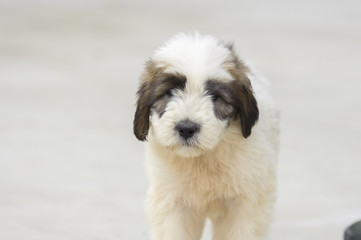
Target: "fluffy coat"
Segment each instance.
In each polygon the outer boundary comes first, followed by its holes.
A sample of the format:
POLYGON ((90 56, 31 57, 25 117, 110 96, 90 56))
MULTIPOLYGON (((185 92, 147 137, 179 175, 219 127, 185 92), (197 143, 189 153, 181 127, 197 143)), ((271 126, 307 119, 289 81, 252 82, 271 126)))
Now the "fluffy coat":
POLYGON ((138 93, 137 111, 134 122, 134 132, 139 140, 148 140, 146 154, 151 185, 149 189, 147 203, 147 214, 152 227, 152 240, 196 240, 200 239, 206 217, 212 221, 214 240, 259 240, 265 236, 271 220, 276 198, 276 171, 278 150, 279 122, 278 112, 271 96, 268 82, 237 57, 232 47, 222 43, 210 36, 180 34, 173 38, 157 51, 147 64, 138 93), (201 129, 189 139, 181 138, 176 129, 177 124, 185 119, 197 123, 201 129), (211 84, 216 81, 218 85, 211 84))

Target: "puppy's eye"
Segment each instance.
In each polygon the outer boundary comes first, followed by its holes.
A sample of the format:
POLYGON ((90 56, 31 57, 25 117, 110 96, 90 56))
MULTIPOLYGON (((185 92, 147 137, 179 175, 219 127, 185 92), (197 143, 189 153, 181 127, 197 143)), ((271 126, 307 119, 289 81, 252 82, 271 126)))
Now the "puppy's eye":
POLYGON ((213 94, 210 94, 212 101, 215 104, 217 104, 230 105, 229 101, 226 100, 228 99, 224 96, 217 94, 211 93, 213 94))
POLYGON ((170 97, 173 95, 172 90, 173 89, 168 89, 165 93, 164 95, 170 97))
POLYGON ((215 94, 211 94, 211 98, 213 102, 217 101, 219 98, 219 96, 215 94))
POLYGON ((215 93, 211 93, 209 94, 213 102, 217 102, 218 101, 223 100, 222 96, 218 95, 220 94, 215 93))

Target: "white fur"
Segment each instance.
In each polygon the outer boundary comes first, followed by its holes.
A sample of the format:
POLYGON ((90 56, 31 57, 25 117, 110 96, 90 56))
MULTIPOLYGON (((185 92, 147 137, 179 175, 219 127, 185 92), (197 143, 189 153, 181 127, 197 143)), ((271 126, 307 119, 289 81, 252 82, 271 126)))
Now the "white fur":
POLYGON ((216 79, 224 81, 231 81, 232 77, 226 69, 230 56, 230 50, 211 36, 189 35, 181 34, 173 38, 155 53, 152 60, 169 73, 179 73, 185 75, 187 79, 185 90, 174 90, 172 99, 167 105, 162 117, 151 113, 147 149, 147 158, 151 183, 147 203, 147 209, 149 220, 152 226, 152 235, 154 240, 195 240, 200 239, 205 219, 209 217, 213 225, 213 240, 258 240, 264 237, 271 220, 275 200, 276 176, 276 162, 278 151, 278 113, 269 92, 268 82, 251 70, 247 75, 251 82, 260 112, 259 120, 253 128, 250 136, 245 139, 242 135, 239 121, 220 120, 215 116, 211 98, 205 94, 204 85, 208 79, 216 79), (181 119, 189 119, 200 124, 201 130, 190 147, 181 143, 180 138, 173 129, 181 119))

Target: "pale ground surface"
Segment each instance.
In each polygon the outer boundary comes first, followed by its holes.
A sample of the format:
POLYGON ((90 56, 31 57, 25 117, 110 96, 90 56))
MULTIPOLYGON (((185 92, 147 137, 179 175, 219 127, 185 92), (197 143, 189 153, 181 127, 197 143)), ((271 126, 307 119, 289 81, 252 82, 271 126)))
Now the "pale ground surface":
MULTIPOLYGON (((279 201, 270 239, 293 240, 340 240, 344 229, 347 225, 361 218, 361 39, 361 1, 285 1, 255 1, 246 4, 241 1, 176 1, 173 5, 166 1, 67 1, 10 1, 0 1, 0 239, 8 240, 107 239, 136 240, 149 239, 149 231, 143 207, 147 184, 143 159, 144 147, 131 133, 136 89, 139 75, 145 60, 158 45, 177 32, 197 29, 202 33, 210 33, 222 39, 233 41, 240 55, 253 61, 261 72, 272 81, 274 95, 282 111, 282 148, 279 164, 279 201)), ((210 231, 208 227, 202 239, 210 239, 210 231)))

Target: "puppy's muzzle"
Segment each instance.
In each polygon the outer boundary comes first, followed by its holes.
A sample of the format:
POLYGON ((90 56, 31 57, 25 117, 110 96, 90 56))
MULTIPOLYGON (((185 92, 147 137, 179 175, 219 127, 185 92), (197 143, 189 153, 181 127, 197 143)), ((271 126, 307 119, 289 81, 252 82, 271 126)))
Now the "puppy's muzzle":
POLYGON ((188 120, 185 120, 180 122, 176 125, 175 129, 181 137, 185 140, 186 140, 192 137, 200 131, 200 125, 192 121, 188 120))

